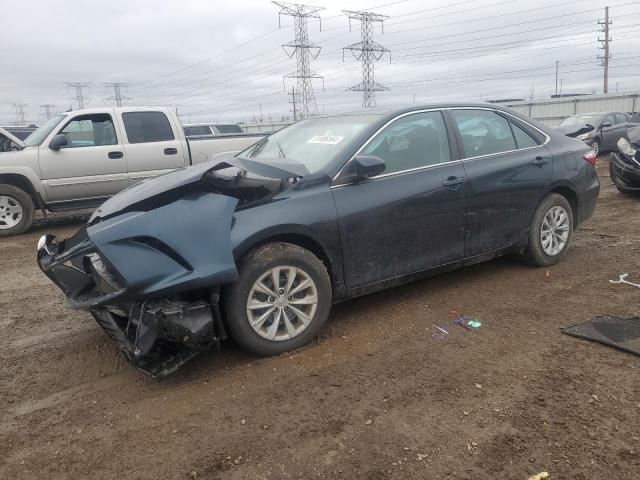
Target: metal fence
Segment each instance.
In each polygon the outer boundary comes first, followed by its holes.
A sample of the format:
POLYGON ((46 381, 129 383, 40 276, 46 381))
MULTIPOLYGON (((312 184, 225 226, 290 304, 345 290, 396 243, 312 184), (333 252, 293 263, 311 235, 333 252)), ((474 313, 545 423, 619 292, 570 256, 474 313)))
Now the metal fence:
POLYGON ((242 127, 246 133, 267 133, 276 131, 281 129, 291 124, 293 122, 290 121, 286 122, 262 122, 251 124, 246 124, 242 125, 242 127))
POLYGON ((637 113, 640 109, 640 91, 631 93, 620 93, 593 95, 589 95, 552 99, 543 101, 525 102, 495 102, 552 126, 557 125, 570 116, 578 114, 594 112, 614 111, 632 113, 637 113))

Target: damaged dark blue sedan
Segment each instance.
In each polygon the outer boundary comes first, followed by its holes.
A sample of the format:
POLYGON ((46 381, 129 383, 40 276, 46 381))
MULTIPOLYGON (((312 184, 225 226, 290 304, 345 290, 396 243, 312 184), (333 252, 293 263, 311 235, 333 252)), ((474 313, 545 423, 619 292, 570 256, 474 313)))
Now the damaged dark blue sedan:
POLYGON ((325 322, 333 303, 419 278, 514 252, 521 253, 532 265, 554 265, 567 251, 574 229, 593 214, 599 191, 595 155, 582 143, 500 106, 455 104, 317 118, 301 121, 266 138, 236 156, 218 162, 196 165, 139 183, 106 201, 75 236, 61 241, 48 234, 39 241, 38 262, 43 272, 65 292, 68 307, 88 310, 136 368, 157 377, 171 373, 189 359, 229 337, 254 354, 273 355, 308 344, 325 322))

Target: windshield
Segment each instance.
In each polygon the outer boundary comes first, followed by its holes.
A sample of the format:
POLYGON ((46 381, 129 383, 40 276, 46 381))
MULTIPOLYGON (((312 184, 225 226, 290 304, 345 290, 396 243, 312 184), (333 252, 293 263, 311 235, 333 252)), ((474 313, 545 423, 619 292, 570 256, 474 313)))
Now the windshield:
POLYGON ((594 126, 598 124, 603 115, 601 114, 588 114, 584 115, 577 115, 567 118, 559 125, 563 127, 568 127, 583 126, 587 124, 594 126))
POLYGON ((376 115, 362 115, 360 116, 349 116, 318 118, 301 121, 272 134, 237 155, 242 158, 264 160, 276 160, 283 159, 296 161, 302 163, 311 174, 320 170, 334 160, 358 134, 380 117, 376 115))
POLYGON ((28 146, 40 146, 45 139, 57 125, 61 122, 65 115, 57 115, 52 117, 45 123, 28 136, 23 142, 28 146))

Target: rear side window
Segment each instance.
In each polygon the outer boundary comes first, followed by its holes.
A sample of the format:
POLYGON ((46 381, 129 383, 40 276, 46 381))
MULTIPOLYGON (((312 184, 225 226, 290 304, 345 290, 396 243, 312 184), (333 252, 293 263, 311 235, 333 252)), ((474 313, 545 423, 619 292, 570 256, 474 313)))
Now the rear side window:
POLYGON ((616 123, 624 123, 628 121, 628 118, 626 114, 622 113, 616 113, 615 115, 616 119, 616 123))
POLYGON ((127 136, 130 144, 166 141, 174 140, 174 136, 169 121, 164 113, 160 112, 128 112, 122 114, 123 121, 127 136))
POLYGON ((517 148, 509 123, 505 118, 492 111, 486 110, 452 110, 451 112, 460 132, 464 150, 465 158, 494 154, 514 150, 517 148))
POLYGON ((519 149, 534 147, 538 145, 537 141, 532 138, 528 133, 516 124, 510 121, 518 150, 519 149))

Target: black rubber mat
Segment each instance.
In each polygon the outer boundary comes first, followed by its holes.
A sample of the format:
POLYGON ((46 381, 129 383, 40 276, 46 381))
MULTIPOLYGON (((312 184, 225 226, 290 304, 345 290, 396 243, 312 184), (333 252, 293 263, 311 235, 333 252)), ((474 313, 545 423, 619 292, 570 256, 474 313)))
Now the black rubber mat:
POLYGON ((598 316, 586 322, 566 327, 561 329, 562 333, 576 337, 598 342, 640 356, 640 317, 623 318, 608 316, 598 316))

